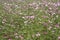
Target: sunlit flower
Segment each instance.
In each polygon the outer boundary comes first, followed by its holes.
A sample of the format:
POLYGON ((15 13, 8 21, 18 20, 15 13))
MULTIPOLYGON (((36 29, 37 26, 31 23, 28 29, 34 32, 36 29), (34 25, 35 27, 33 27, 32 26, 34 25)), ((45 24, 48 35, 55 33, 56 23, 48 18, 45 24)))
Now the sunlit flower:
POLYGON ((53 8, 49 7, 50 10, 53 8))
POLYGON ((38 32, 36 35, 36 37, 38 37, 42 35, 38 32))
POLYGON ((49 30, 53 29, 52 28, 51 25, 48 29, 49 30))

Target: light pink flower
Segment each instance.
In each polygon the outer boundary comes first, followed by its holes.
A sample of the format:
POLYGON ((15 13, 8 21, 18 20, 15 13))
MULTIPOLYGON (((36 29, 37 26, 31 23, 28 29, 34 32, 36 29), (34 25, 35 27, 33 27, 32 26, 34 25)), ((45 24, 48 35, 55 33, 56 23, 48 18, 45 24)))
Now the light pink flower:
POLYGON ((36 17, 34 16, 30 16, 28 17, 34 19, 36 17))
POLYGON ((8 40, 12 40, 10 37, 8 40))
POLYGON ((59 24, 54 25, 58 28, 59 26, 59 24))
POLYGON ((38 37, 42 35, 38 32, 36 35, 36 37, 38 37))
POLYGON ((56 3, 53 4, 56 6, 60 6, 60 2, 56 3))
POLYGON ((60 6, 60 2, 58 2, 57 5, 60 6))
POLYGON ((60 36, 58 36, 58 39, 60 40, 60 36))

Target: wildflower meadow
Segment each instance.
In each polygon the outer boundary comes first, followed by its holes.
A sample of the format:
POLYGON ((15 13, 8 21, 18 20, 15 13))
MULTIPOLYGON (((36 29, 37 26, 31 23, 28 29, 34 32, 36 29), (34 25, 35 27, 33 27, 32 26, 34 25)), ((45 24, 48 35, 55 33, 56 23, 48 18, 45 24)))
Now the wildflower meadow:
POLYGON ((60 40, 60 0, 0 0, 0 40, 60 40))

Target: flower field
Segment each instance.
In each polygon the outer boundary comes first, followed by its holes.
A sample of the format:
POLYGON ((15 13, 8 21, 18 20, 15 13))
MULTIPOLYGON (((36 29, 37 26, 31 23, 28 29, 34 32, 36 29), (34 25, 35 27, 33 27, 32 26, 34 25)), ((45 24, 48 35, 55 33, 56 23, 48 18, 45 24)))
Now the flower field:
POLYGON ((0 40, 60 40, 60 0, 0 0, 0 40))

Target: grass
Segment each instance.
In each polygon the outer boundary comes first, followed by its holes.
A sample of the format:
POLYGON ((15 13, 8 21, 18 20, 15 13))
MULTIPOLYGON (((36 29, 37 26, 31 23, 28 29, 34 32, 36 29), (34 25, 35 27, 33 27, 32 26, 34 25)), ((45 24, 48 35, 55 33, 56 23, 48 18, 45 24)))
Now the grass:
MULTIPOLYGON (((10 13, 8 9, 6 12, 6 9, 5 11, 3 7, 5 6, 2 4, 0 4, 0 40, 59 40, 60 38, 59 39, 60 35, 60 14, 57 13, 53 15, 48 14, 50 13, 45 13, 46 10, 48 10, 48 8, 43 9, 44 5, 43 7, 41 6, 42 7, 38 9, 34 9, 33 7, 28 6, 29 3, 32 3, 32 0, 27 2, 22 2, 21 4, 19 3, 15 3, 20 6, 15 8, 14 9, 15 6, 12 7, 12 11, 10 13), (21 8, 18 7, 22 6, 21 7, 21 8), (12 12, 13 10, 13 14, 12 12), (23 3, 25 4, 22 4, 23 3), (25 6, 26 6, 26 7, 25 8, 25 6), (17 14, 17 12, 18 12, 18 13, 17 14), (57 16, 58 16, 58 17, 57 18, 57 16)), ((59 8, 60 8, 59 6, 58 8, 59 8)), ((60 9, 59 9, 57 10, 60 10, 60 9)), ((54 11, 53 9, 52 11, 54 11)), ((14 5, 15 5, 15 4, 14 3, 14 5)))

